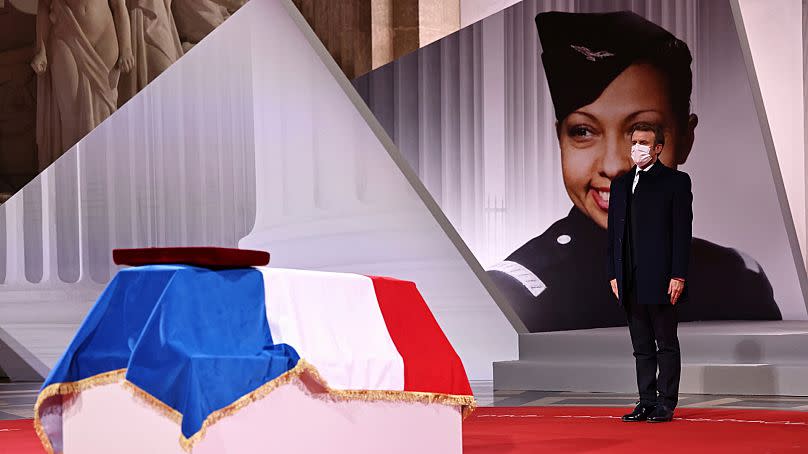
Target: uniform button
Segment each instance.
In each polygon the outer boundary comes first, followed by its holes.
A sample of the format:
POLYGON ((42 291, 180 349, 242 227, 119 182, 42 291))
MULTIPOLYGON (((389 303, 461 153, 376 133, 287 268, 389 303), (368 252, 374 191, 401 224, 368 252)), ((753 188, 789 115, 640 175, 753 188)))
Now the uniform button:
POLYGON ((558 237, 557 240, 558 243, 563 245, 567 244, 571 241, 571 237, 568 235, 562 235, 558 237))

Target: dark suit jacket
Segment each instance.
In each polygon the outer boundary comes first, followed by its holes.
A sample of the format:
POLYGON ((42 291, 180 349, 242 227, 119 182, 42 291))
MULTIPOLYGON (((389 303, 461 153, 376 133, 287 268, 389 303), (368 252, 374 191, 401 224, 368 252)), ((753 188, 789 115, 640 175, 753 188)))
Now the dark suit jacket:
MULTIPOLYGON (((633 233, 633 246, 636 250, 636 262, 635 289, 639 304, 670 304, 667 292, 671 278, 687 279, 689 258, 692 235, 692 203, 691 180, 686 173, 668 168, 658 160, 649 170, 642 175, 633 196, 635 200, 633 216, 638 227, 633 233)), ((612 180, 608 216, 608 260, 607 273, 609 280, 617 278, 621 305, 625 294, 624 246, 628 222, 627 213, 636 166, 631 171, 612 180)))

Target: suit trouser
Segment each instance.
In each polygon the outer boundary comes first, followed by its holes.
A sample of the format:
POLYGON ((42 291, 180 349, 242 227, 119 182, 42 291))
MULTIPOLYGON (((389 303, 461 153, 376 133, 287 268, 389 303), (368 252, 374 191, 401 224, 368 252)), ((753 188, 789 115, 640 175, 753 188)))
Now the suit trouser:
POLYGON ((672 409, 677 405, 681 366, 680 348, 677 333, 677 320, 676 307, 667 301, 662 304, 640 304, 637 300, 635 288, 628 290, 625 307, 636 365, 637 382, 641 402, 647 404, 661 403, 672 409), (660 372, 657 378, 657 368, 660 372))

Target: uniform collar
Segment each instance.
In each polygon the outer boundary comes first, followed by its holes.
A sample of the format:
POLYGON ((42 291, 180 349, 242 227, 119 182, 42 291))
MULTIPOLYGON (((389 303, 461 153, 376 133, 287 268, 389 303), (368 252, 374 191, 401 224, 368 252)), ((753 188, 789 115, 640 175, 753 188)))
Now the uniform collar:
POLYGON ((573 206, 570 211, 567 218, 570 223, 567 227, 571 232, 563 232, 570 234, 575 235, 575 238, 600 238, 596 236, 605 233, 605 230, 602 228, 594 221, 575 206, 573 206))

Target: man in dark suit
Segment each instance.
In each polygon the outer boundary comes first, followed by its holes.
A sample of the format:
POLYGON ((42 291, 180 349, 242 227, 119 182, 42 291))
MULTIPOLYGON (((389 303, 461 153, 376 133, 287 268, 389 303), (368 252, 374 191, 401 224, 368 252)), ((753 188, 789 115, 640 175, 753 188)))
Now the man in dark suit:
POLYGON ((692 204, 691 181, 686 173, 666 167, 658 158, 664 146, 664 136, 661 126, 639 123, 631 129, 631 156, 635 166, 627 173, 613 180, 611 184, 611 199, 608 212, 608 262, 607 271, 613 293, 626 312, 636 365, 637 379, 640 401, 633 412, 624 416, 623 420, 629 422, 637 421, 662 422, 670 421, 677 403, 681 364, 679 344, 677 334, 677 317, 676 304, 685 290, 692 234, 692 204))

